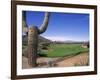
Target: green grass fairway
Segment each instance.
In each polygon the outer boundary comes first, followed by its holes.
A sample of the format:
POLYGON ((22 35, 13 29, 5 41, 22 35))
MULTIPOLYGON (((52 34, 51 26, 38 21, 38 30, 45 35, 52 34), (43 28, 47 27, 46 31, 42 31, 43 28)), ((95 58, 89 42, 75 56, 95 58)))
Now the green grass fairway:
POLYGON ((76 55, 83 52, 87 52, 90 50, 87 48, 83 48, 82 49, 81 44, 51 44, 49 48, 47 49, 49 50, 44 50, 43 53, 44 55, 45 53, 47 57, 62 57, 67 56, 76 55))

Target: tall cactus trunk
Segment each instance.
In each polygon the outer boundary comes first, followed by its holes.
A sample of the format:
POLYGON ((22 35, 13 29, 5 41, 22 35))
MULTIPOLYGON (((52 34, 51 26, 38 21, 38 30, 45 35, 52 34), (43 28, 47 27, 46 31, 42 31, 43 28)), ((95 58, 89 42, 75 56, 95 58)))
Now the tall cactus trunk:
POLYGON ((28 62, 31 67, 36 67, 37 66, 36 62, 37 58, 37 53, 38 39, 38 32, 36 27, 31 27, 30 29, 29 27, 28 38, 28 62))

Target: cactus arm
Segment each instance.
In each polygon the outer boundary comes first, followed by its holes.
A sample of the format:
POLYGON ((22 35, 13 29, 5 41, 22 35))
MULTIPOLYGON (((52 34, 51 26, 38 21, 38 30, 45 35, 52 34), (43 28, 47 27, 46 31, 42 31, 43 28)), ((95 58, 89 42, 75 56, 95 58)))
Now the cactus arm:
POLYGON ((27 33, 28 31, 28 27, 26 21, 26 11, 23 11, 22 16, 22 31, 23 33, 27 33))
POLYGON ((39 34, 40 34, 46 31, 48 25, 50 14, 49 12, 46 12, 44 18, 44 20, 42 24, 39 29, 38 28, 39 34))
POLYGON ((27 27, 26 18, 26 11, 23 11, 22 16, 22 27, 24 27, 22 28, 27 27))

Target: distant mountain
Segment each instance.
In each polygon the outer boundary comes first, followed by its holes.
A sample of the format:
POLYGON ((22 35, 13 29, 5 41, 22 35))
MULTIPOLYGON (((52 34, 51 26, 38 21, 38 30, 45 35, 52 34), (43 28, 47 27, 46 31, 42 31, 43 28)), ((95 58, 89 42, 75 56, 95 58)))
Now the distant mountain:
MULTIPOLYGON (((38 39, 39 43, 43 43, 41 42, 45 43, 44 42, 48 43, 53 42, 51 40, 47 39, 42 36, 38 36, 38 39)), ((22 38, 23 44, 27 44, 28 40, 28 36, 27 35, 23 35, 22 38)))
MULTIPOLYGON (((90 41, 75 41, 71 40, 61 41, 52 41, 42 36, 38 36, 38 42, 41 43, 49 43, 53 42, 54 43, 60 44, 73 43, 77 43, 75 44, 80 43, 82 44, 83 43, 88 43, 90 41)), ((25 45, 27 45, 28 40, 28 36, 27 35, 23 35, 22 37, 23 45, 27 44, 25 45)))
POLYGON ((46 43, 53 42, 51 40, 47 39, 42 36, 40 36, 38 37, 39 43, 44 42, 48 42, 46 43))
POLYGON ((76 43, 77 45, 77 43, 81 44, 84 43, 88 43, 88 41, 83 42, 85 41, 76 41, 68 40, 66 41, 55 41, 53 42, 59 44, 63 44, 70 43, 68 44, 72 43, 76 43))

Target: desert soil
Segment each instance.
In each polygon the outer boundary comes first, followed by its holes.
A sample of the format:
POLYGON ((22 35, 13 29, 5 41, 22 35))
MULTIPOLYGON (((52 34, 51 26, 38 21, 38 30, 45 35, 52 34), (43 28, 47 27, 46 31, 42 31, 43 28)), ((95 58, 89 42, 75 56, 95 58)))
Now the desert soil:
MULTIPOLYGON (((78 66, 83 66, 87 65, 88 61, 89 63, 88 59, 89 61, 89 57, 88 53, 82 53, 80 54, 75 56, 69 57, 64 57, 63 59, 57 58, 51 58, 43 57, 39 57, 37 60, 38 66, 36 67, 41 67, 41 68, 45 67, 50 67, 50 65, 48 66, 48 62, 52 61, 51 62, 54 64, 55 67, 65 67, 78 66)), ((27 58, 23 56, 22 59, 22 68, 24 68, 22 69, 31 68, 28 64, 28 59, 27 58)))

